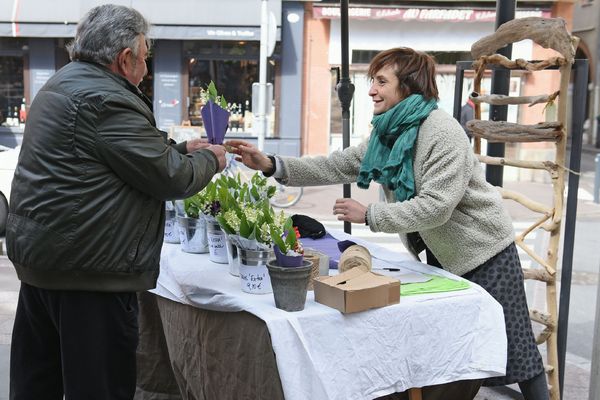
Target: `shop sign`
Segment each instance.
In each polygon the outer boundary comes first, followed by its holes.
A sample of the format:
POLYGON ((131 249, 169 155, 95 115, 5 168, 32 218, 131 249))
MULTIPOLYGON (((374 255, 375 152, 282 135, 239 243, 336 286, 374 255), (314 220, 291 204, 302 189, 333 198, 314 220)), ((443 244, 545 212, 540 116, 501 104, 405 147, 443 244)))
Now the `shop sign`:
MULTIPOLYGON (((436 22, 442 21, 451 22, 495 22, 496 12, 492 10, 472 9, 453 9, 431 8, 381 8, 359 7, 350 7, 348 11, 349 17, 353 19, 381 19, 411 21, 436 22)), ((340 7, 327 7, 315 6, 313 10, 315 19, 340 19, 340 7)), ((547 18, 551 17, 550 11, 538 10, 530 11, 516 11, 516 18, 533 17, 542 17, 547 18)))
POLYGON ((182 96, 181 81, 181 74, 159 72, 155 74, 158 86, 155 96, 155 112, 161 129, 166 129, 167 127, 180 124, 182 119, 181 114, 180 100, 182 96))
POLYGON ((205 34, 209 37, 213 37, 221 39, 233 38, 234 39, 253 39, 257 37, 255 30, 245 29, 236 29, 220 28, 218 29, 207 29, 205 34))

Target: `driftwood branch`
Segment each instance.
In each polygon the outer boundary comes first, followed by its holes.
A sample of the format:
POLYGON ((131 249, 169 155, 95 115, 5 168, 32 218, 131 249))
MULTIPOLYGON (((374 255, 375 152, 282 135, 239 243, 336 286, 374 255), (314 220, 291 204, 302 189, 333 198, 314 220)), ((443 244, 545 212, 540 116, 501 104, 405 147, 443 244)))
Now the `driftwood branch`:
POLYGON ((517 238, 524 240, 526 236, 536 229, 540 228, 550 217, 548 214, 546 214, 532 224, 519 235, 517 235, 517 238))
POLYGON ((555 320, 551 314, 545 313, 538 310, 531 310, 530 312, 530 316, 531 320, 542 324, 551 329, 553 329, 556 325, 556 324, 555 320))
POLYGON ((515 240, 515 244, 523 250, 534 260, 545 268, 546 272, 552 276, 556 275, 556 270, 545 260, 540 256, 532 249, 528 246, 525 243, 521 238, 517 237, 515 240))
POLYGON ((494 34, 485 37, 474 43, 471 48, 471 54, 475 60, 482 56, 494 54, 499 49, 504 47, 509 44, 521 41, 526 39, 530 39, 545 48, 550 48, 555 50, 561 54, 572 64, 575 55, 574 38, 567 32, 565 20, 558 18, 551 18, 529 17, 527 18, 514 19, 503 24, 498 28, 494 34))
POLYGON ((524 125, 506 122, 507 121, 492 121, 472 120, 467 123, 467 127, 473 136, 486 139, 490 142, 557 142, 563 135, 562 123, 557 122, 540 123, 533 125, 524 125))
POLYGON ((513 61, 502 55, 498 54, 487 56, 482 56, 473 63, 473 68, 477 71, 484 69, 487 65, 492 64, 500 65, 508 69, 514 69, 512 70, 520 69, 534 72, 537 71, 543 70, 550 67, 567 65, 569 64, 567 60, 561 57, 551 57, 545 60, 529 61, 522 59, 517 59, 513 61))
MULTIPOLYGON (((540 345, 547 341, 550 336, 552 335, 553 331, 553 330, 546 327, 536 338, 536 345, 540 345)), ((550 365, 546 365, 545 368, 547 373, 554 370, 554 368, 550 365)))
MULTIPOLYGON (((541 226, 541 228, 548 232, 551 232, 556 229, 560 227, 560 223, 562 218, 559 216, 557 220, 556 215, 552 220, 545 224, 541 226)), ((555 214, 560 214, 558 213, 557 213, 555 214)))
POLYGON ((480 162, 490 165, 510 166, 520 168, 546 170, 551 173, 559 168, 559 166, 553 162, 549 161, 534 161, 516 160, 497 157, 493 157, 481 155, 476 155, 480 162))
POLYGON ((541 281, 544 282, 551 282, 555 279, 550 275, 545 270, 537 268, 524 268, 522 269, 523 271, 524 279, 541 281))
POLYGON ((538 213, 543 214, 548 218, 552 217, 554 213, 554 209, 541 203, 534 201, 530 199, 524 195, 507 189, 501 188, 497 188, 500 192, 503 198, 513 200, 519 203, 524 206, 530 210, 538 213))
POLYGON ((550 95, 546 94, 535 96, 518 96, 514 97, 496 94, 488 95, 481 95, 476 92, 472 92, 469 97, 475 103, 486 103, 496 105, 526 104, 530 107, 537 104, 553 102, 559 94, 559 90, 550 95))

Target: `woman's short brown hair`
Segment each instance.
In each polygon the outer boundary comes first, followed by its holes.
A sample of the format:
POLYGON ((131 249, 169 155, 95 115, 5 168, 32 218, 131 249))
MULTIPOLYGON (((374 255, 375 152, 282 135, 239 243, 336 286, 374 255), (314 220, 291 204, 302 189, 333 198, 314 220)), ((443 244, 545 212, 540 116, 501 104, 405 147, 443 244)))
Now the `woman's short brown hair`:
POLYGON ((400 84, 400 90, 408 95, 413 94, 422 94, 427 100, 432 99, 439 100, 437 85, 435 79, 435 61, 433 57, 425 53, 404 47, 400 47, 383 51, 377 54, 371 61, 368 72, 369 79, 373 79, 378 71, 384 67, 389 66, 393 66, 400 84))

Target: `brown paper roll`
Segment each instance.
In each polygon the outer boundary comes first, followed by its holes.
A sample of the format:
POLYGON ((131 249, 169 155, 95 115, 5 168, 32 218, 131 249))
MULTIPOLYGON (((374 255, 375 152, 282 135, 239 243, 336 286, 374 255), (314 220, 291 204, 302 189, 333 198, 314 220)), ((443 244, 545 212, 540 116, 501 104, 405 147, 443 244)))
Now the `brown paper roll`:
POLYGON ((318 255, 310 253, 308 255, 306 250, 305 249, 304 259, 312 261, 313 265, 312 268, 311 275, 307 289, 309 290, 313 290, 313 279, 319 276, 319 270, 320 258, 318 255))
POLYGON ((338 265, 338 271, 341 273, 355 267, 358 267, 366 272, 371 272, 372 261, 370 253, 366 247, 358 245, 352 245, 345 250, 341 255, 338 265))

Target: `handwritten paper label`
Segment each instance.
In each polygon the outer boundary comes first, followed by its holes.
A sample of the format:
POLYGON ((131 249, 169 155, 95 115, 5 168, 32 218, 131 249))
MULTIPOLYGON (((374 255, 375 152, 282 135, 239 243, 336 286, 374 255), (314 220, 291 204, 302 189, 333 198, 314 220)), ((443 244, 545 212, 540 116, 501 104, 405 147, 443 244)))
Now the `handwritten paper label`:
POLYGON ((270 277, 266 266, 262 265, 256 266, 248 266, 240 263, 239 270, 241 289, 245 292, 255 294, 261 294, 272 293, 270 277))
POLYGON ((228 262, 226 245, 224 232, 220 231, 209 231, 208 233, 209 255, 209 259, 214 262, 219 263, 227 264, 228 262))
POLYGON ((186 231, 185 233, 185 228, 179 225, 177 225, 179 232, 180 242, 183 248, 188 243, 187 238, 186 231))

